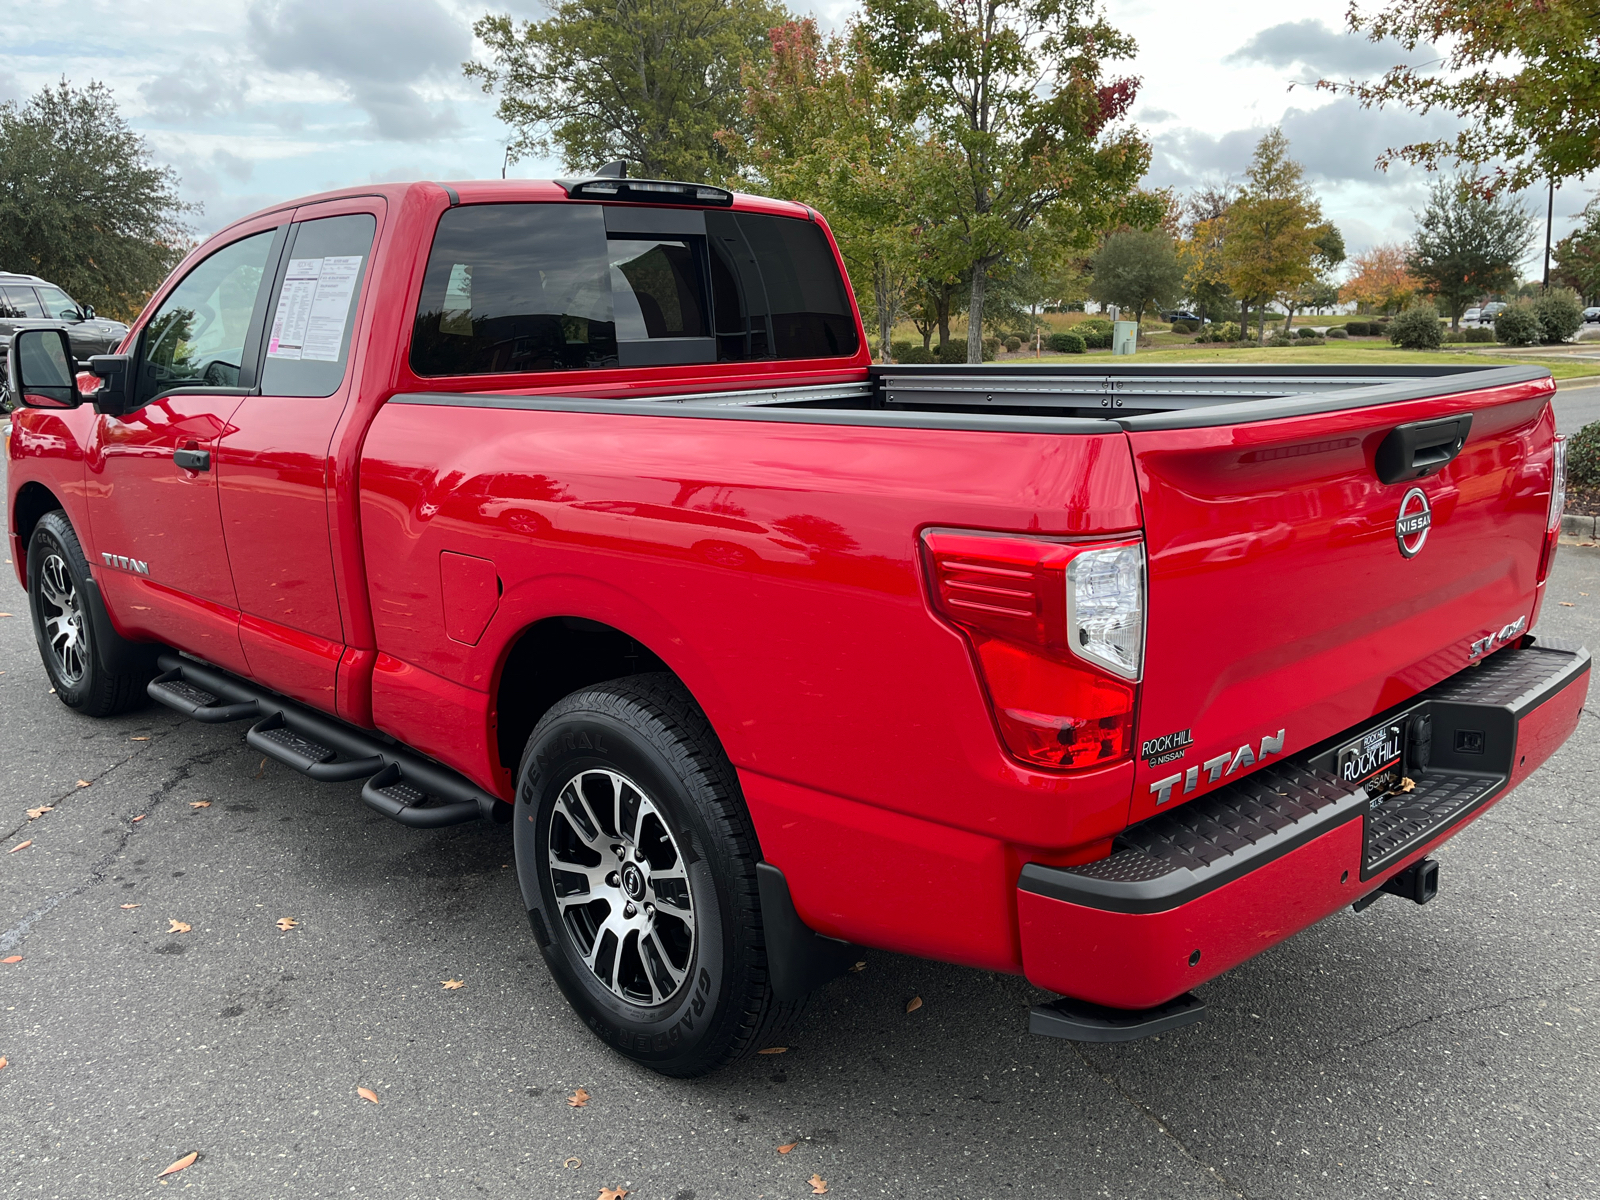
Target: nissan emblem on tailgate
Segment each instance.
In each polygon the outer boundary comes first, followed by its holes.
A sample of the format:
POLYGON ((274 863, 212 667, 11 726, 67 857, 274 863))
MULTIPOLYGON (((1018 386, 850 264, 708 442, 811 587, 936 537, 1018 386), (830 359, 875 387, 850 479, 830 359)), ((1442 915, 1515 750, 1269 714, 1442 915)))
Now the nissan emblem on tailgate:
POLYGON ((1427 497, 1420 488, 1411 488, 1402 500, 1395 527, 1397 543, 1401 554, 1408 559, 1417 555, 1424 546, 1431 524, 1431 510, 1427 497))

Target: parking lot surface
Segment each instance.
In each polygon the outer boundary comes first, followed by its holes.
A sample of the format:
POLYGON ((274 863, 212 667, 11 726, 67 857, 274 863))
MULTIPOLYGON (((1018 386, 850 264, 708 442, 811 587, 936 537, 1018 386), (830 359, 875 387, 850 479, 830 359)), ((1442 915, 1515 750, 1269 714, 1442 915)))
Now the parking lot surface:
MULTIPOLYGON (((824 988, 784 1054, 760 1056, 699 1081, 664 1080, 608 1052, 577 1022, 546 973, 520 910, 507 828, 402 829, 361 805, 357 785, 315 785, 246 748, 242 726, 203 727, 155 706, 108 722, 78 718, 50 696, 10 567, 0 593, 0 893, 0 970, 0 1196, 120 1198, 182 1190, 226 1196, 522 1197, 591 1200, 607 1187, 641 1200, 783 1197, 1248 1197, 1252 1200, 1387 1197, 1585 1198, 1599 1195, 1600 853, 1594 785, 1600 773, 1594 714, 1546 767, 1442 850, 1442 894, 1422 909, 1390 896, 1359 915, 1345 910, 1202 988, 1208 1019, 1160 1039, 1105 1048, 1029 1036, 1026 1008, 1045 997, 1022 980, 868 951, 865 968, 824 988), (159 1183, 158 1171, 194 1151, 198 1161, 159 1183)), ((1600 551, 1562 549, 1538 633, 1600 645, 1600 551)), ((905 904, 938 880, 906 880, 905 904)))

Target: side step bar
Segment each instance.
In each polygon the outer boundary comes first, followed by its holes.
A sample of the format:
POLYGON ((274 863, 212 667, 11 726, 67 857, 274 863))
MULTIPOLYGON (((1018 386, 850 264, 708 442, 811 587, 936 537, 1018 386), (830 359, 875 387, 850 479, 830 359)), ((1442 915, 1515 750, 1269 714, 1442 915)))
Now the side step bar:
POLYGON ((321 783, 366 780, 361 795, 363 802, 388 817, 413 828, 436 828, 479 819, 507 822, 512 806, 482 790, 456 772, 388 740, 353 727, 214 668, 168 652, 157 658, 162 673, 147 686, 151 698, 185 715, 210 724, 257 718, 245 737, 249 745, 267 756, 321 783))

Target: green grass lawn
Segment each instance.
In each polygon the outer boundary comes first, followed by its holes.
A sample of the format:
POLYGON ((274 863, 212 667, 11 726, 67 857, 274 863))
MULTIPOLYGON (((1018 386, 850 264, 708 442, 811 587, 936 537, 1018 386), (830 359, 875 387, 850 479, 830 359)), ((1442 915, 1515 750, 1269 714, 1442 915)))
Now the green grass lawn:
MULTIPOLYGON (((1176 346, 1141 348, 1125 365, 1149 364, 1154 365, 1249 363, 1274 363, 1302 365, 1362 364, 1381 365, 1456 365, 1466 367, 1500 365, 1535 365, 1547 367, 1557 380, 1600 375, 1600 361, 1570 359, 1558 353, 1541 356, 1521 354, 1515 356, 1477 353, 1471 350, 1408 351, 1374 341, 1347 346, 1334 342, 1319 346, 1238 349, 1190 343, 1176 346)), ((1093 352, 1083 355, 1044 355, 1042 359, 1021 355, 1005 357, 1004 362, 1020 363, 1033 362, 1111 366, 1109 352, 1093 352)))

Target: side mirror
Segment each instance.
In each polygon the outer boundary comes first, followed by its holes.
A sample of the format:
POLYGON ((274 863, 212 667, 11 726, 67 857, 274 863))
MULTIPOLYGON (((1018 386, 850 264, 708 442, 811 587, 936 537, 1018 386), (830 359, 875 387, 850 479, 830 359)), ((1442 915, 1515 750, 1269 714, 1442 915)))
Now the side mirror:
POLYGON ((82 306, 82 317, 86 320, 91 320, 96 318, 96 313, 93 306, 86 304, 82 306))
POLYGON ((93 393, 92 402, 96 411, 104 415, 115 416, 123 415, 128 409, 131 392, 129 377, 131 356, 124 354, 90 356, 87 363, 89 371, 102 381, 98 390, 93 393))
POLYGON ((25 329, 12 334, 8 359, 9 388, 12 396, 27 407, 60 409, 76 407, 83 402, 75 381, 76 366, 67 332, 57 329, 25 329))

